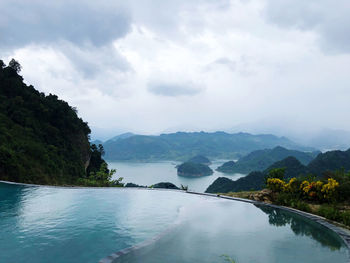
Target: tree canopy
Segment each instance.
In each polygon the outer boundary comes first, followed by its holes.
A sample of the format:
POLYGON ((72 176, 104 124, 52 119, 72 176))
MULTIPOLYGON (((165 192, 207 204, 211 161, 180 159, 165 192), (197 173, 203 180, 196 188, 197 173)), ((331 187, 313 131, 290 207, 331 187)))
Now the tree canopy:
POLYGON ((12 58, 10 62, 9 63, 9 67, 13 69, 18 73, 21 71, 22 67, 19 62, 12 58))

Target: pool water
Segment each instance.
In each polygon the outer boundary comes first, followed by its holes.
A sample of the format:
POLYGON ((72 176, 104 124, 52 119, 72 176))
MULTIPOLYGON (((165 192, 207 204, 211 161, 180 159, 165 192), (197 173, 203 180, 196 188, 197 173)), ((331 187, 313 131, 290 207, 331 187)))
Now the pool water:
POLYGON ((112 253, 138 244, 164 233, 157 241, 118 258, 116 262, 225 262, 221 255, 226 254, 240 263, 265 262, 335 262, 340 263, 348 261, 348 250, 339 237, 328 229, 309 220, 285 211, 239 202, 210 197, 193 195, 175 191, 138 189, 102 188, 71 188, 37 187, 14 185, 0 183, 0 262, 32 263, 51 262, 96 262, 112 253))

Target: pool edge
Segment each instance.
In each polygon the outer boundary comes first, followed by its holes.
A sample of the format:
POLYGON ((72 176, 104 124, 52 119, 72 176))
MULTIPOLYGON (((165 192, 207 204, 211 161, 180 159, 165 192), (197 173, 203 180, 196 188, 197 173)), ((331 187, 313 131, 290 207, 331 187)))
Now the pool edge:
MULTIPOLYGON (((189 194, 220 198, 224 199, 249 203, 254 205, 258 205, 281 209, 293 213, 300 215, 329 229, 338 235, 342 239, 346 246, 348 250, 348 258, 347 262, 350 263, 350 234, 346 233, 342 228, 335 225, 327 221, 325 218, 305 212, 295 209, 283 206, 276 205, 248 199, 227 196, 215 194, 197 192, 189 191, 179 191, 189 194)), ((166 230, 152 238, 138 244, 118 251, 98 261, 98 263, 112 263, 119 257, 130 252, 146 246, 151 244, 158 240, 165 235, 178 224, 174 224, 166 230)), ((169 189, 169 190, 178 191, 178 190, 169 189)), ((158 190, 157 188, 153 190, 158 190)))

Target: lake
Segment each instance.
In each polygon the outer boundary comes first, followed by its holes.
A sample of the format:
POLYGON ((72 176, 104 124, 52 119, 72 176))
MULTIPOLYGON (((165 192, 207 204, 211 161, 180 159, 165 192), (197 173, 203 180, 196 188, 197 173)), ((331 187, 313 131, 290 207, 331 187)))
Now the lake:
POLYGON ((204 192, 211 183, 215 181, 219 177, 226 177, 235 180, 241 177, 245 176, 245 174, 238 174, 238 173, 230 175, 219 172, 214 169, 221 165, 227 161, 214 161, 209 167, 215 172, 209 176, 194 178, 182 177, 177 175, 177 170, 175 166, 181 163, 170 161, 163 161, 161 162, 152 162, 148 163, 136 162, 108 162, 109 168, 117 169, 117 173, 114 176, 114 178, 123 177, 125 183, 131 182, 136 184, 149 186, 161 182, 170 182, 180 187, 181 184, 189 187, 189 190, 200 192, 204 192))

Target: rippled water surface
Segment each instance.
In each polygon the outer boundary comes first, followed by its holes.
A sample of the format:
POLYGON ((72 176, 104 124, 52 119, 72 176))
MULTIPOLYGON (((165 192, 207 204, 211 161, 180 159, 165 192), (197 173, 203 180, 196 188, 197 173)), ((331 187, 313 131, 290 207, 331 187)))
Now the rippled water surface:
POLYGON ((335 262, 339 263, 346 262, 348 252, 340 238, 327 229, 302 217, 286 212, 239 202, 199 196, 173 191, 126 189, 110 189, 35 187, 0 184, 0 262, 30 263, 35 262, 96 262, 114 252, 138 244, 167 230, 166 234, 150 245, 123 256, 115 262, 225 262, 221 255, 226 254, 235 259, 237 263, 265 262, 335 262))

